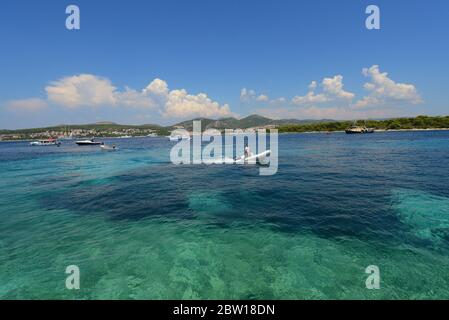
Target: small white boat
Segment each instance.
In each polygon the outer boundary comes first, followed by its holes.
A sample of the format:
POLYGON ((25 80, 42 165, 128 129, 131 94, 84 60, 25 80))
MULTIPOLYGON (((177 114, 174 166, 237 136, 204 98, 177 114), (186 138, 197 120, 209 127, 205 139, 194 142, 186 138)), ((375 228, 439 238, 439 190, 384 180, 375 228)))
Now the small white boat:
POLYGON ((58 140, 54 139, 44 139, 42 140, 41 140, 30 142, 30 145, 33 146, 60 146, 61 143, 58 140))
POLYGON ((93 139, 88 140, 84 140, 76 141, 76 144, 81 146, 90 145, 99 145, 102 143, 94 140, 96 139, 91 138, 93 139))
POLYGON ((117 151, 118 149, 119 148, 114 145, 110 146, 108 145, 104 145, 104 144, 100 146, 101 150, 104 151, 117 151))
POLYGON ((167 137, 170 139, 168 140, 173 141, 179 141, 183 138, 182 137, 181 135, 172 135, 167 137))
POLYGON ((234 159, 230 158, 218 159, 206 159, 202 160, 203 165, 204 164, 255 164, 264 165, 268 164, 269 160, 266 158, 270 156, 271 152, 272 151, 268 150, 255 155, 251 155, 247 157, 242 156, 234 159))
POLYGON ((251 154, 250 156, 246 157, 242 156, 239 158, 235 159, 235 163, 238 164, 252 164, 250 163, 257 164, 255 163, 262 164, 267 164, 267 157, 269 157, 271 153, 271 150, 266 150, 268 151, 265 151, 256 155, 251 154))

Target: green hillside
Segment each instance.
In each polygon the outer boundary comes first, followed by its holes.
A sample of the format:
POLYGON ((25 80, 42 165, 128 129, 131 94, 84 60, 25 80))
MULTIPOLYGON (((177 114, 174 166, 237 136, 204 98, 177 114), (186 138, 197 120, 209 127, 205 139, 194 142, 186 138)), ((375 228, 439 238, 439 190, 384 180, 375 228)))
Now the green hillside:
MULTIPOLYGON (((355 121, 356 125, 365 126, 376 129, 381 130, 415 129, 436 129, 449 128, 449 116, 439 117, 420 116, 413 118, 403 118, 380 120, 361 120, 355 121)), ((279 126, 279 132, 300 132, 323 131, 343 131, 354 123, 353 121, 334 121, 332 122, 313 123, 298 125, 283 125, 279 126)))

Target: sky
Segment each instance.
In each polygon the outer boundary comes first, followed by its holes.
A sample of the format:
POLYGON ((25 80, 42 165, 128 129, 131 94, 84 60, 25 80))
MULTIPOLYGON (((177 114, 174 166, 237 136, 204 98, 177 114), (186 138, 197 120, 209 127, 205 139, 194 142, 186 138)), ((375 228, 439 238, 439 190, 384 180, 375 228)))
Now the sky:
POLYGON ((0 129, 9 129, 111 121, 126 124, 170 124, 197 117, 219 118, 231 116, 242 117, 255 113, 273 118, 322 119, 340 119, 383 118, 421 115, 449 115, 449 0, 397 0, 393 1, 333 0, 166 0, 162 1, 48 0, 37 1, 3 0, 0 6, 0 129), (66 8, 76 4, 80 10, 80 30, 66 29, 66 8), (380 29, 368 30, 364 22, 369 15, 365 11, 368 5, 376 5, 380 10, 380 29))

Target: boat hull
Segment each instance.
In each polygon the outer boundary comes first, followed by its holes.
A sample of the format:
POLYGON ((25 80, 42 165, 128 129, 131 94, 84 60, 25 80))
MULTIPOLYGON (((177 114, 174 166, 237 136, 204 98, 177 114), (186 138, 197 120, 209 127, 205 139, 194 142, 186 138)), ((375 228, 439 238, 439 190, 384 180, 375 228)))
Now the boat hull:
POLYGON ((363 134, 374 133, 374 131, 373 130, 357 131, 349 130, 345 130, 346 134, 363 134))
POLYGON ((34 141, 36 142, 32 142, 31 141, 30 146, 60 146, 61 143, 57 141, 51 142, 38 142, 34 141))
POLYGON ((86 146, 99 145, 102 143, 100 142, 82 142, 80 141, 75 143, 80 146, 86 146))

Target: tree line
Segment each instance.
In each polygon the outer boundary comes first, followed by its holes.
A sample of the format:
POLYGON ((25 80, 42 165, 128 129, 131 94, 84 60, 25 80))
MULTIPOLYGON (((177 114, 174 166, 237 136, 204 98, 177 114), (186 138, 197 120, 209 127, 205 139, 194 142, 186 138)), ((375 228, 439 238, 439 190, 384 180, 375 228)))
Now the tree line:
POLYGON ((401 118, 381 120, 367 120, 347 121, 338 121, 303 124, 290 124, 278 126, 279 132, 300 132, 323 131, 343 131, 352 125, 363 126, 380 130, 419 129, 436 129, 449 128, 449 116, 439 117, 441 116, 434 117, 422 115, 412 118, 401 118))

